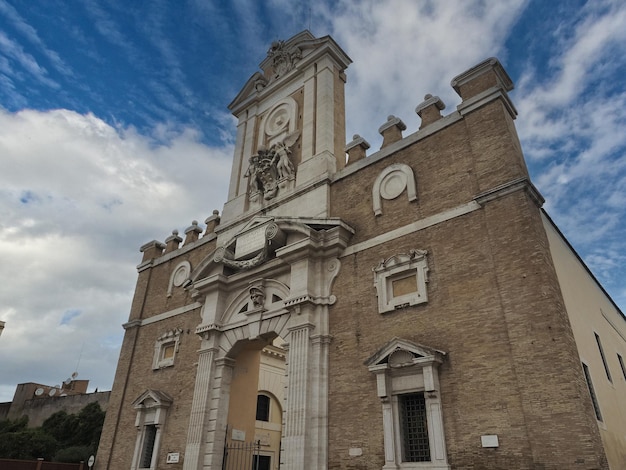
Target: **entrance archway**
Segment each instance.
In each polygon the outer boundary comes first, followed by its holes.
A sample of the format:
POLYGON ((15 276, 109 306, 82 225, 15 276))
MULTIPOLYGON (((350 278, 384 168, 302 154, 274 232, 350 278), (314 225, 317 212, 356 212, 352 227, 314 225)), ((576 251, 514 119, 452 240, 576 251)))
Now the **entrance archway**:
POLYGON ((233 348, 231 357, 234 361, 229 393, 229 407, 228 411, 223 468, 225 470, 278 470, 280 463, 280 449, 282 434, 284 396, 286 385, 286 350, 282 347, 284 340, 277 336, 271 342, 243 340, 233 348))

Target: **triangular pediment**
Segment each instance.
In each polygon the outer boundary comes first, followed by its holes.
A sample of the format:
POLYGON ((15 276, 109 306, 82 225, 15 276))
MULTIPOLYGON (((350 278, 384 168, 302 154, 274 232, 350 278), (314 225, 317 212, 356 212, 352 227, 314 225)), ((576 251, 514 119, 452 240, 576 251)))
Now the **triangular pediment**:
POLYGON ((260 64, 261 72, 256 72, 246 82, 242 89, 228 106, 235 115, 257 100, 269 95, 275 90, 274 84, 287 82, 294 74, 301 73, 303 69, 324 54, 328 54, 345 69, 352 61, 348 56, 330 36, 316 38, 307 29, 286 40, 282 41, 275 41, 270 48, 266 57, 260 64))
POLYGON ((248 79, 240 91, 233 100, 227 107, 232 110, 236 108, 239 104, 245 101, 248 97, 253 96, 258 92, 261 85, 264 86, 267 84, 267 79, 263 75, 263 74, 257 71, 248 79))
POLYGON ((391 356, 395 354, 397 358, 401 353, 410 361, 421 358, 428 359, 438 362, 442 362, 446 354, 445 352, 400 338, 396 337, 391 340, 368 359, 365 361, 365 365, 369 367, 389 363, 391 356))
POLYGON ((134 409, 147 408, 166 408, 170 406, 173 400, 167 393, 157 390, 147 389, 137 399, 133 401, 132 405, 134 409))

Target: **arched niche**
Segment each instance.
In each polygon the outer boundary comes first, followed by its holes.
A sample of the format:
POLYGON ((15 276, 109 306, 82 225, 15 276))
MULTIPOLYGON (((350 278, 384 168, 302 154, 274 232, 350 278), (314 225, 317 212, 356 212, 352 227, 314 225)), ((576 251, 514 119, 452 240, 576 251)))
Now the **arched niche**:
POLYGON ((261 119, 260 128, 258 139, 258 146, 265 146, 269 148, 274 144, 281 141, 289 134, 294 132, 297 128, 298 104, 292 97, 286 97, 275 104, 261 119))
POLYGON ((290 291, 287 285, 274 279, 258 279, 250 282, 246 288, 240 290, 232 299, 219 319, 219 323, 224 326, 233 325, 247 322, 250 314, 255 311, 260 310, 265 311, 280 310, 284 309, 284 299, 288 299, 290 291), (263 290, 263 296, 261 304, 255 302, 254 296, 259 290, 263 290))
POLYGON ((417 200, 416 184, 414 174, 412 168, 405 164, 393 164, 383 170, 378 176, 373 185, 372 192, 373 210, 376 217, 382 215, 382 205, 381 198, 387 200, 392 200, 398 198, 403 192, 407 192, 408 201, 412 202, 417 200))

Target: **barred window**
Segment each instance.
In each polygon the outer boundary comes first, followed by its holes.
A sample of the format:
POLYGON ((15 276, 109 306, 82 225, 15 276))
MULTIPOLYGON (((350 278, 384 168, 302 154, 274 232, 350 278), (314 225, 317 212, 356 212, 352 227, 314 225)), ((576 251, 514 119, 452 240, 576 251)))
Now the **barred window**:
POLYGON ((270 470, 271 468, 271 457, 266 455, 254 455, 253 458, 253 465, 252 469, 255 470, 270 470))
POLYGON ((144 469, 156 469, 158 465, 159 446, 161 431, 166 420, 167 412, 173 401, 171 397, 164 392, 157 390, 148 389, 137 398, 132 404, 137 413, 135 421, 135 425, 138 433, 132 458, 131 470, 144 469))
POLYGON ((142 449, 141 460, 141 468, 150 468, 153 454, 156 435, 157 429, 155 425, 146 425, 144 428, 144 440, 142 449))
POLYGON ((402 443, 403 461, 408 462, 427 462, 431 460, 426 411, 424 393, 411 393, 399 395, 399 412, 401 421, 402 433, 402 443))
POLYGON ((385 460, 384 468, 392 468, 402 470, 450 470, 447 460, 443 422, 438 367, 444 360, 447 353, 399 338, 394 338, 365 362, 368 368, 376 377, 376 392, 381 401, 383 421, 384 456, 385 460))

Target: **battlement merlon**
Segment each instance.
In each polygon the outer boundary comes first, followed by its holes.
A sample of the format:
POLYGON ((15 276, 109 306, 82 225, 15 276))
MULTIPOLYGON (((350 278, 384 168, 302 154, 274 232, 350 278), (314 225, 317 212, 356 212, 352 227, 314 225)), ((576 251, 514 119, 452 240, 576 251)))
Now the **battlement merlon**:
POLYGON ((450 83, 453 88, 462 99, 462 103, 458 105, 457 109, 461 114, 465 114, 480 106, 486 97, 494 93, 500 93, 504 103, 512 118, 515 119, 517 115, 517 111, 508 96, 508 92, 514 89, 514 85, 511 79, 497 58, 492 57, 483 61, 454 78, 450 83))

